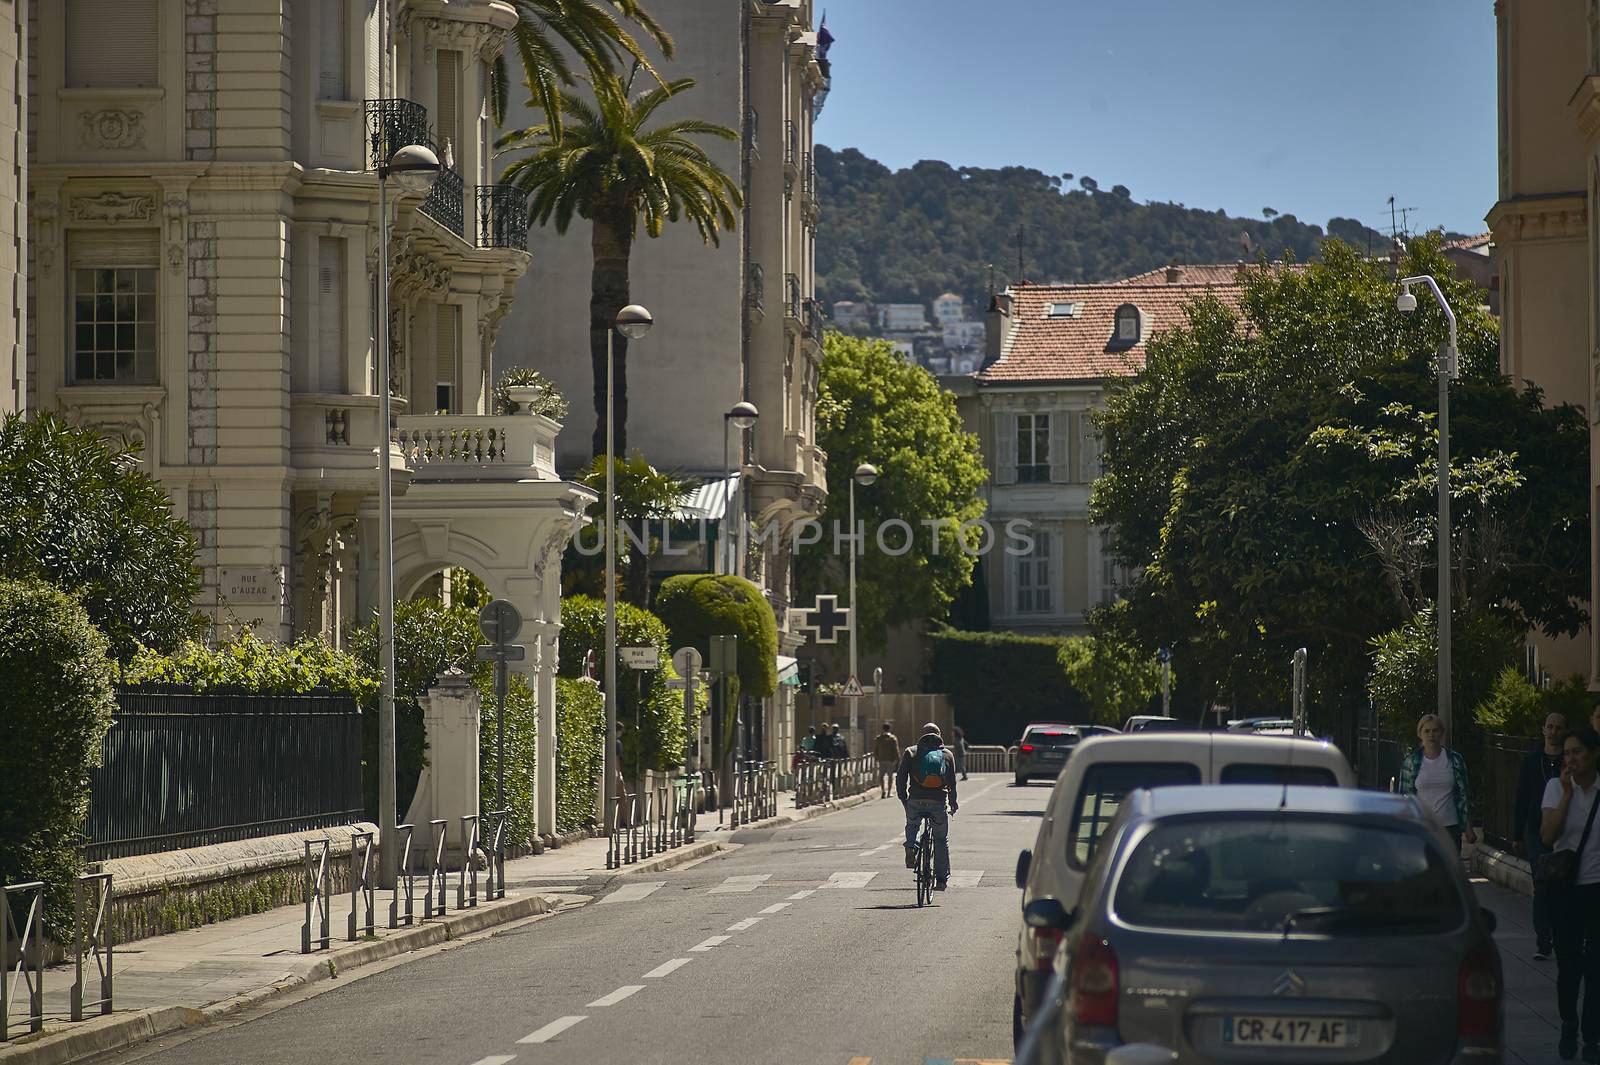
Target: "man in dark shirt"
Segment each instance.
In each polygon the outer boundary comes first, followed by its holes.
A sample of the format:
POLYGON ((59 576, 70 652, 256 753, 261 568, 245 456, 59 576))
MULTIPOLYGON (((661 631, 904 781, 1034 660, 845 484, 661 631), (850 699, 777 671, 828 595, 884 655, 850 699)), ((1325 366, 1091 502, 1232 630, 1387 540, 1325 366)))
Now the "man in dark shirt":
MULTIPOLYGON (((1540 805, 1547 782, 1560 775, 1563 761, 1562 744, 1566 731, 1565 717, 1558 713, 1550 713, 1542 725, 1542 746, 1526 754, 1519 769, 1512 828, 1519 844, 1517 848, 1528 859, 1531 869, 1546 850, 1540 835, 1540 805)), ((1553 950, 1553 913, 1554 901, 1548 886, 1534 881, 1532 913, 1536 937, 1535 960, 1549 960, 1553 950)))
POLYGON ((950 815, 958 810, 956 778, 953 757, 943 743, 939 726, 931 722, 923 725, 923 733, 917 744, 907 748, 902 754, 896 774, 896 792, 906 811, 905 847, 907 868, 915 868, 917 837, 923 815, 931 819, 934 848, 935 890, 945 891, 950 870, 947 805, 950 815))

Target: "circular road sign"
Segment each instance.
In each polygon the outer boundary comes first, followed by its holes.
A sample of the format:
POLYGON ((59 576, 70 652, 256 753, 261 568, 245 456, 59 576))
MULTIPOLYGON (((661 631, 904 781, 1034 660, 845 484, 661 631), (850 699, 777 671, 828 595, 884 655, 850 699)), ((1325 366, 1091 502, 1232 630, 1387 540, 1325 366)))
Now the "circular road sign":
POLYGON ((503 645, 510 644, 520 633, 522 618, 516 607, 508 601, 501 599, 495 599, 488 603, 479 613, 479 623, 480 631, 485 639, 492 644, 503 645))
POLYGON ((691 646, 686 646, 675 651, 672 657, 672 664, 674 669, 680 677, 689 678, 697 676, 700 671, 703 659, 697 649, 691 646))

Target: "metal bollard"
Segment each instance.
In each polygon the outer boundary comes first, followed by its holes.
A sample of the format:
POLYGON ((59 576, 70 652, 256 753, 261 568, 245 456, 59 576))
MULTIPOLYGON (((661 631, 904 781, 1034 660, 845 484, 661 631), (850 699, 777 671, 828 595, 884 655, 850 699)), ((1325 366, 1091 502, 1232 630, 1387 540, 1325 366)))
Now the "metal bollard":
POLYGON ((656 792, 658 813, 657 828, 657 849, 658 853, 667 851, 669 844, 670 833, 669 794, 673 791, 670 781, 666 784, 658 783, 656 792))
POLYGON ((403 824, 396 827, 400 837, 399 859, 395 886, 389 907, 388 928, 393 929, 414 924, 414 876, 411 851, 414 825, 403 824), (403 917, 401 909, 402 890, 404 899, 403 917))
POLYGON ((612 806, 610 822, 611 828, 608 838, 608 847, 606 863, 606 869, 615 869, 620 867, 622 863, 620 840, 621 827, 620 822, 620 796, 613 796, 610 801, 612 806))
POLYGON ((347 939, 353 943, 361 930, 370 936, 374 934, 374 901, 375 887, 372 877, 371 861, 374 847, 374 837, 372 832, 352 833, 349 860, 349 874, 351 906, 347 924, 347 939), (365 919, 361 919, 358 915, 362 901, 365 905, 365 919))
POLYGON ((27 987, 27 1012, 25 1016, 29 1033, 42 1031, 44 1017, 43 988, 42 910, 44 882, 34 881, 0 886, 0 1041, 9 1038, 11 1002, 19 978, 27 987), (28 898, 20 931, 14 921, 11 897, 28 898), (14 968, 8 962, 14 949, 18 959, 14 968))
POLYGON ((324 950, 330 946, 329 921, 329 861, 331 841, 325 837, 322 841, 306 841, 304 863, 307 879, 305 909, 305 921, 302 926, 301 953, 311 953, 314 941, 324 950), (314 913, 318 934, 313 936, 314 913))
POLYGON ((86 1009, 96 1009, 102 1015, 111 1013, 113 1008, 113 969, 114 943, 108 919, 108 911, 113 892, 111 873, 82 874, 75 883, 75 978, 71 993, 71 1020, 82 1021, 86 1009), (92 961, 99 976, 99 996, 93 1000, 85 998, 85 955, 92 961), (92 922, 86 918, 92 910, 92 922))
POLYGON ((647 784, 640 794, 640 803, 642 814, 640 830, 641 834, 641 857, 649 857, 653 855, 654 833, 654 795, 652 790, 647 784))
POLYGON ((425 897, 424 918, 429 919, 447 914, 447 877, 444 859, 447 838, 448 822, 444 819, 430 820, 432 851, 428 877, 428 889, 425 897))
POLYGON ((478 904, 477 873, 475 862, 475 855, 479 848, 479 834, 478 815, 461 815, 463 843, 462 862, 457 885, 457 909, 473 908, 478 904))
POLYGON ((488 816, 494 819, 486 859, 487 867, 485 899, 491 901, 505 898, 505 873, 504 869, 505 857, 504 834, 509 815, 509 810, 490 811, 488 816))

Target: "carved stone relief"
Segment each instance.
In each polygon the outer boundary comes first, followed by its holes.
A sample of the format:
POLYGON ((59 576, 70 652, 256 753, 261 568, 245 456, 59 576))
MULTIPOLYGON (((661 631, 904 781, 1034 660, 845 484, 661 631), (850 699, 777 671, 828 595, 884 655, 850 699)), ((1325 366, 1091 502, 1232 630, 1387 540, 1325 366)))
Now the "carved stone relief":
POLYGON ((95 197, 75 197, 69 202, 68 215, 71 220, 77 222, 95 221, 110 224, 129 221, 152 221, 155 214, 155 197, 150 195, 126 195, 112 190, 95 197))
POLYGON ((107 108, 80 113, 81 135, 81 146, 90 149, 115 150, 136 150, 145 148, 146 130, 144 124, 145 115, 138 111, 107 108))

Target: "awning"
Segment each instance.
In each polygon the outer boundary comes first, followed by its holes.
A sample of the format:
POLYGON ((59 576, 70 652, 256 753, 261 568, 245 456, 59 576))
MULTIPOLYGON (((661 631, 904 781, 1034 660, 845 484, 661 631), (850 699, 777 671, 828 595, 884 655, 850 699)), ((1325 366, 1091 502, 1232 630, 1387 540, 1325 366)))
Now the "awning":
POLYGON ((724 512, 725 494, 729 502, 738 495, 739 473, 734 473, 725 481, 719 478, 702 483, 681 498, 673 514, 675 521, 692 522, 701 520, 720 521, 724 512))
POLYGON ((776 658, 778 683, 794 687, 800 687, 800 680, 798 668, 798 662, 796 658, 777 654, 776 658))

